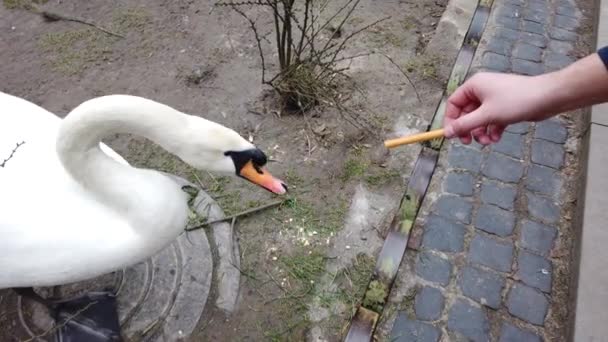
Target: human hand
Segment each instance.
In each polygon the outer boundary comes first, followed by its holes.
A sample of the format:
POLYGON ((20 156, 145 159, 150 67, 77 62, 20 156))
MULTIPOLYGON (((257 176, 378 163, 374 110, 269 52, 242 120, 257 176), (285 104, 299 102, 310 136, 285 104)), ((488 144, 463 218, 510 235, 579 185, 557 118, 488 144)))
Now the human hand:
POLYGON ((463 144, 470 144, 473 138, 479 143, 485 145, 498 142, 506 126, 523 121, 538 121, 546 119, 552 115, 547 105, 550 100, 547 92, 550 87, 550 78, 546 76, 524 76, 509 74, 483 72, 474 75, 462 85, 448 98, 444 120, 445 136, 448 138, 459 137, 463 144))

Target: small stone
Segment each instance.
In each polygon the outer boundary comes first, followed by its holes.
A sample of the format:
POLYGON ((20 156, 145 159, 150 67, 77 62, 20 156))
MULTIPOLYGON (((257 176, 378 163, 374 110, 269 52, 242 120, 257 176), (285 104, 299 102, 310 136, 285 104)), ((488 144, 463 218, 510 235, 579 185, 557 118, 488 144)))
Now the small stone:
POLYGON ((538 289, 547 293, 551 292, 552 278, 552 264, 546 259, 540 256, 524 251, 520 251, 517 261, 518 265, 516 276, 527 285, 538 289))
POLYGON ((528 8, 528 9, 524 10, 523 13, 523 18, 526 20, 534 22, 541 24, 547 24, 549 21, 549 13, 546 9, 541 11, 528 8))
POLYGON ((547 38, 543 35, 527 32, 522 32, 521 35, 521 40, 529 44, 536 46, 540 48, 545 48, 547 45, 547 38))
POLYGON ((545 320, 549 305, 549 303, 545 296, 539 291, 525 285, 518 283, 513 286, 509 292, 506 304, 508 310, 511 314, 532 324, 539 325, 543 325, 545 320))
POLYGON ((474 342, 489 342, 489 332, 490 328, 488 320, 485 314, 480 308, 472 306, 462 299, 457 299, 451 308, 448 315, 448 329, 454 331, 458 332, 474 342))
POLYGON ((519 123, 510 125, 506 127, 505 131, 507 132, 521 134, 525 134, 529 131, 530 123, 526 122, 521 122, 519 123))
POLYGON ((451 168, 458 168, 468 170, 474 173, 480 172, 481 164, 481 155, 478 151, 458 145, 452 145, 449 152, 448 157, 448 162, 451 168))
POLYGON ((480 196, 482 201, 485 203, 492 204, 504 209, 512 210, 514 207, 514 202, 516 195, 516 189, 514 186, 490 180, 484 180, 483 184, 482 184, 480 196))
POLYGON ((474 180, 472 175, 469 173, 454 173, 452 172, 447 175, 445 182, 445 187, 446 191, 455 194, 467 196, 471 196, 473 193, 474 180))
POLYGON ((470 266, 466 266, 462 271, 459 284, 464 295, 482 304, 495 309, 499 309, 501 302, 501 294, 505 284, 505 278, 494 273, 486 271, 470 266))
POLYGON ((523 20, 522 29, 525 32, 535 33, 538 34, 543 35, 545 34, 545 30, 544 25, 541 24, 536 22, 527 20, 523 20))
POLYGON ((521 247, 545 256, 549 255, 550 250, 553 248, 554 241, 557 236, 557 229, 543 224, 528 220, 524 220, 522 223, 520 239, 521 247))
POLYGON ((435 204, 435 213, 440 216, 462 222, 468 224, 471 222, 472 210, 472 203, 465 199, 454 196, 444 195, 439 198, 435 204))
POLYGON ((575 61, 573 58, 563 54, 551 52, 547 52, 545 55, 545 64, 549 67, 551 67, 555 69, 561 69, 571 64, 575 61))
POLYGON ((564 41, 568 41, 575 42, 577 39, 577 34, 574 32, 569 31, 558 27, 551 27, 549 31, 549 36, 553 39, 564 41))
POLYGON ((514 183, 519 181, 523 174, 523 166, 521 162, 509 158, 493 152, 489 154, 482 171, 483 174, 488 177, 506 182, 510 182, 514 183))
POLYGON ((563 145, 556 144, 545 140, 534 139, 532 143, 531 158, 532 162, 542 165, 558 169, 563 165, 565 152, 563 146, 563 145))
POLYGON ((527 44, 522 42, 517 44, 516 44, 513 52, 513 56, 520 59, 532 61, 537 62, 541 62, 542 50, 534 45, 527 44))
POLYGON ((554 26, 571 31, 574 31, 579 25, 578 20, 569 16, 559 15, 555 15, 554 20, 554 26))
POLYGON ((554 169, 534 164, 531 164, 528 169, 525 184, 527 189, 549 196, 556 200, 559 199, 561 187, 561 179, 558 173, 554 169))
POLYGON ((562 144, 566 141, 568 133, 566 129, 559 121, 553 120, 544 120, 536 124, 534 138, 546 140, 556 143, 562 144))
POLYGON ((533 76, 538 75, 544 73, 544 67, 541 63, 535 62, 519 59, 513 59, 512 64, 512 68, 513 72, 520 74, 533 76))
POLYGON ((416 271, 417 275, 426 280, 432 282, 445 286, 448 284, 452 273, 452 264, 447 260, 439 256, 427 251, 419 252, 418 254, 416 262, 416 271))
POLYGON ((519 25, 520 19, 518 18, 505 17, 503 16, 498 16, 496 19, 496 23, 500 26, 511 29, 517 30, 519 29, 519 25))
POLYGON ((526 330, 523 330, 509 323, 505 322, 501 329, 499 342, 542 342, 541 338, 537 335, 533 333, 526 330))
POLYGON ((490 233, 503 237, 511 235, 515 224, 515 217, 513 212, 507 211, 499 208, 495 206, 486 204, 481 206, 478 211, 475 222, 475 227, 490 233))
POLYGON ((399 312, 399 313, 395 321, 391 332, 391 336, 390 340, 396 342, 408 342, 412 341, 425 342, 438 342, 441 333, 439 329, 431 324, 412 320, 409 319, 406 312, 399 312))
POLYGON ((520 159, 523 157, 524 141, 523 136, 519 134, 504 132, 499 142, 492 146, 492 150, 505 154, 512 157, 520 159))
POLYGON ((498 271, 505 272, 509 272, 511 268, 513 253, 513 247, 512 243, 508 243, 498 242, 497 240, 478 234, 477 233, 471 242, 471 244, 468 257, 471 262, 486 266, 498 271))
POLYGON ((507 28, 504 28, 500 27, 496 29, 496 37, 502 38, 506 40, 513 41, 518 40, 520 35, 520 31, 507 28))
MULTIPOLYGON (((509 40, 502 38, 494 37, 490 39, 486 47, 486 51, 492 52, 502 56, 510 56, 513 45, 513 42, 509 40)), ((506 61, 501 59, 500 64, 508 68, 509 63, 507 59, 506 61)), ((489 67, 488 65, 492 64, 493 61, 489 62, 486 60, 486 63, 484 63, 484 66, 489 67)), ((486 53, 484 56, 487 59, 491 59, 486 53)))
POLYGON ((571 43, 567 41, 551 40, 549 43, 549 50, 560 54, 567 55, 572 49, 572 43, 571 43))
POLYGON ((445 300, 443 296, 439 290, 433 287, 425 286, 416 294, 415 303, 415 311, 417 318, 421 320, 432 321, 437 320, 441 315, 444 305, 445 300))
POLYGON ((554 223, 558 221, 560 217, 560 210, 559 206, 554 203, 551 199, 545 197, 541 197, 537 195, 531 193, 527 193, 526 195, 528 203, 528 212, 534 217, 539 219, 544 222, 549 223, 554 223))
POLYGON ((464 242, 465 228, 463 225, 432 214, 427 220, 424 234, 422 244, 425 247, 447 252, 460 252, 463 250, 464 242))
POLYGON ((508 70, 510 65, 508 58, 502 55, 491 52, 485 52, 483 56, 482 62, 482 66, 490 70, 504 72, 508 70))

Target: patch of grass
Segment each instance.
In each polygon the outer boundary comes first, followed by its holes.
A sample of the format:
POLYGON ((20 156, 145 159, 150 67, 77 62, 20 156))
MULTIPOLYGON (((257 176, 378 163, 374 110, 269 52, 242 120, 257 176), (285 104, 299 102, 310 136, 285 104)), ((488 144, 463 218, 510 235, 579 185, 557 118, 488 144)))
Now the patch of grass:
POLYGON ((385 299, 388 294, 388 289, 386 285, 378 280, 373 280, 370 284, 365 294, 363 301, 363 306, 364 306, 380 313, 385 303, 385 299))
POLYGON ((409 31, 410 30, 416 27, 416 25, 413 19, 409 17, 407 17, 401 21, 402 26, 404 29, 409 31))
POLYGON ((56 71, 68 75, 73 75, 81 72, 85 69, 87 64, 108 60, 112 52, 111 46, 118 38, 111 36, 92 28, 72 31, 67 31, 56 33, 50 33, 43 35, 39 41, 39 46, 47 55, 50 60, 50 66, 56 71))
POLYGON ((307 234, 315 232, 317 237, 326 237, 334 234, 342 228, 343 221, 347 210, 347 204, 344 200, 334 205, 329 205, 318 211, 307 201, 295 197, 289 199, 279 208, 275 210, 275 213, 280 213, 282 217, 281 222, 287 221, 297 229, 301 229, 303 234, 307 234))
POLYGON ((400 176, 399 172, 395 170, 391 170, 383 169, 382 171, 376 174, 369 175, 365 177, 366 182, 370 185, 375 186, 377 186, 385 184, 400 176))
POLYGON ((318 251, 312 251, 312 253, 307 253, 304 251, 300 251, 290 256, 279 257, 279 262, 292 278, 293 282, 293 287, 297 290, 308 291, 313 287, 315 282, 325 270, 326 257, 318 251))
POLYGON ((112 28, 119 33, 126 33, 132 31, 142 32, 151 21, 151 17, 145 8, 139 7, 134 7, 132 8, 126 8, 115 10, 112 21, 112 28))
POLYGON ((285 180, 289 186, 293 186, 295 187, 299 186, 303 184, 304 180, 297 172, 295 169, 291 168, 285 173, 285 180))
MULTIPOLYGON (((84 29, 52 33, 45 34, 40 38, 38 46, 46 53, 52 69, 66 75, 73 75, 81 73, 88 65, 98 63, 109 60, 113 53, 113 45, 120 39, 93 28, 84 29)), ((143 9, 126 9, 115 12, 110 30, 115 32, 124 33, 133 30, 138 31, 142 31, 145 25, 149 23, 150 18, 143 9)))
POLYGON ((410 60, 405 64, 405 70, 410 73, 414 72, 418 74, 424 78, 437 79, 438 75, 437 67, 439 60, 436 56, 428 56, 422 55, 410 60))
POLYGON ((382 46, 386 45, 387 43, 393 46, 398 47, 404 47, 406 43, 405 37, 400 36, 395 33, 389 28, 379 27, 370 31, 371 35, 371 40, 375 45, 382 46))
POLYGON ((33 9, 35 5, 37 5, 44 4, 48 2, 48 0, 3 0, 3 3, 6 9, 22 9, 29 10, 33 9))
POLYGON ((343 169, 342 174, 339 178, 344 182, 345 182, 354 178, 358 178, 362 176, 367 169, 368 165, 363 161, 359 158, 355 158, 351 157, 346 162, 343 169))

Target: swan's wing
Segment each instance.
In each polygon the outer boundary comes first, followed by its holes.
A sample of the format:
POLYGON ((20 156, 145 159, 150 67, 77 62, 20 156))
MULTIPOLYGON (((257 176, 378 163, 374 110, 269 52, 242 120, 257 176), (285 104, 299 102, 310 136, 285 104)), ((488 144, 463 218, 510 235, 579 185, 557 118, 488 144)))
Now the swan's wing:
MULTIPOLYGON (((138 237, 122 218, 100 205, 79 187, 65 171, 57 157, 55 147, 56 134, 61 122, 59 118, 40 107, 16 97, 0 93, 0 163, 9 158, 0 169, 0 271, 0 287, 53 284, 57 280, 72 280, 104 270, 105 265, 112 264, 112 258, 124 258, 130 246, 136 246, 138 237), (17 148, 16 143, 25 142, 17 148)), ((120 161, 126 163, 118 154, 104 146, 104 151, 120 161)))

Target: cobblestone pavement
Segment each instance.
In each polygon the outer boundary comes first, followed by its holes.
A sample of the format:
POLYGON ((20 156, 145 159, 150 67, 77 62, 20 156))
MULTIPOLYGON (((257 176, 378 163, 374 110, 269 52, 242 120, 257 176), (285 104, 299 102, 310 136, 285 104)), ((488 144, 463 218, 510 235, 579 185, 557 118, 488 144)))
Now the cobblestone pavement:
MULTIPOLYGON (((566 340, 546 324, 551 311, 564 310, 554 297, 562 289, 555 285, 556 264, 561 257, 558 251, 565 205, 563 195, 568 175, 566 171, 568 145, 579 138, 570 136, 567 121, 555 118, 537 124, 521 123, 508 128, 499 144, 483 148, 474 144, 467 146, 454 142, 447 142, 434 179, 440 178, 441 185, 431 190, 428 214, 423 219, 423 226, 407 262, 413 263, 400 279, 414 282, 415 291, 409 295, 411 305, 401 305, 390 334, 393 341, 484 341, 516 342, 566 340)), ((572 51, 579 35, 576 31, 583 20, 588 20, 572 0, 496 0, 474 68, 533 75, 563 67, 574 61, 572 51)), ((557 314, 552 320, 560 320, 557 314)))

